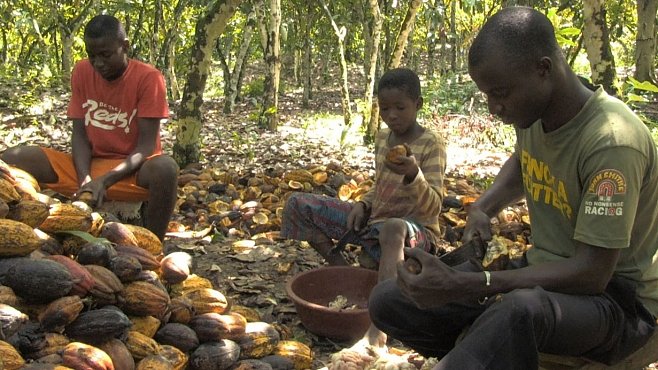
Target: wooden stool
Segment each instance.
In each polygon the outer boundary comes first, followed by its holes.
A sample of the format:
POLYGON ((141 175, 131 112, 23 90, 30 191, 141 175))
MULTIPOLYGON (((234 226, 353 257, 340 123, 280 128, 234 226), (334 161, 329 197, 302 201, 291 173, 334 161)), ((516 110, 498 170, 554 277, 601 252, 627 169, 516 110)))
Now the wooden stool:
POLYGON ((565 370, 569 369, 588 370, 641 370, 652 363, 658 361, 658 330, 656 330, 650 339, 644 346, 615 365, 609 366, 586 359, 578 357, 563 356, 541 353, 539 359, 539 370, 565 370))

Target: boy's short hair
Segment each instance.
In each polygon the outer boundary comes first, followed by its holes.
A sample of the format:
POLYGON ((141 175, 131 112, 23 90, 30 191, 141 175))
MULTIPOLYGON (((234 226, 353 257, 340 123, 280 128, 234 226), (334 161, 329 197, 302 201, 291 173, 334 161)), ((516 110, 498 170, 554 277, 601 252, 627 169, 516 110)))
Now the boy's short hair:
POLYGON ((528 7, 515 6, 502 9, 486 21, 471 45, 468 56, 469 67, 474 67, 487 59, 489 53, 493 50, 502 48, 510 61, 523 63, 532 62, 544 56, 549 56, 553 57, 559 55, 561 52, 555 36, 554 27, 548 18, 540 12, 528 7))
POLYGON ((89 38, 94 39, 106 37, 110 37, 115 38, 120 41, 124 41, 126 38, 126 33, 124 27, 118 19, 110 15, 97 15, 88 22, 84 30, 84 38, 89 38))
POLYGON ((395 68, 387 71, 382 75, 378 83, 378 90, 396 88, 404 91, 411 99, 416 100, 421 96, 421 90, 419 76, 413 71, 406 68, 395 68))

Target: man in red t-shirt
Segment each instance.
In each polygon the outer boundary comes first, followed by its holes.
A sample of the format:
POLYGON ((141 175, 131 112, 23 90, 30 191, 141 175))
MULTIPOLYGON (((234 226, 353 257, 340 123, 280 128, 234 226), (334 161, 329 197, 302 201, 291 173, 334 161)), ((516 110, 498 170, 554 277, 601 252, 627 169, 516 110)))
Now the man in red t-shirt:
POLYGON ((93 18, 87 25, 84 32, 84 40, 88 58, 77 63, 73 71, 71 80, 72 96, 66 113, 73 122, 72 145, 72 155, 47 148, 32 146, 15 147, 3 152, 1 159, 30 173, 44 186, 68 196, 78 197, 85 192, 91 193, 93 203, 100 205, 104 199, 124 201, 147 200, 148 204, 146 212, 146 226, 162 240, 173 210, 176 198, 178 166, 172 158, 162 153, 159 131, 161 123, 168 118, 168 109, 164 79, 161 73, 153 67, 128 57, 129 43, 123 26, 114 16, 100 15, 93 18))

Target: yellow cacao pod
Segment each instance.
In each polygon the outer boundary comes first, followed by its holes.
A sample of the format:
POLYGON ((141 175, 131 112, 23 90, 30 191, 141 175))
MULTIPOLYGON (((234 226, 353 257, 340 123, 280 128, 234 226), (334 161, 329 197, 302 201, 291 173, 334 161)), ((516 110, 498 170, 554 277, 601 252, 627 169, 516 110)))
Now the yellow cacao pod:
POLYGON ((39 226, 49 215, 49 206, 37 200, 21 200, 20 202, 12 206, 7 216, 7 218, 24 223, 33 228, 39 227, 39 226))
POLYGON ((144 227, 128 224, 124 224, 132 233, 135 237, 138 246, 143 249, 148 251, 154 255, 160 255, 163 251, 163 247, 162 243, 156 235, 148 229, 144 227))
POLYGON ((129 316, 129 318, 133 325, 132 324, 131 330, 139 332, 151 338, 153 338, 159 329, 161 324, 160 320, 152 316, 129 316))
POLYGON ((128 333, 127 337, 125 341, 125 345, 132 355, 136 360, 140 360, 146 357, 153 355, 158 355, 160 352, 160 345, 153 339, 139 332, 130 330, 128 333))
POLYGON ((0 257, 25 256, 42 246, 43 240, 38 237, 33 228, 23 223, 17 221, 6 219, 0 219, 0 243, 0 257))
POLYGON ((20 195, 15 188, 14 184, 4 178, 0 178, 0 198, 7 203, 16 202, 22 200, 20 195))
POLYGON ((0 341, 0 359, 2 359, 3 368, 6 370, 17 370, 21 368, 25 365, 25 361, 21 355, 13 346, 8 343, 4 341, 0 341))
POLYGON ((291 360, 294 364, 296 370, 310 369, 313 361, 313 354, 311 349, 307 345, 297 341, 288 340, 284 341, 280 341, 274 349, 273 354, 278 355, 291 360))

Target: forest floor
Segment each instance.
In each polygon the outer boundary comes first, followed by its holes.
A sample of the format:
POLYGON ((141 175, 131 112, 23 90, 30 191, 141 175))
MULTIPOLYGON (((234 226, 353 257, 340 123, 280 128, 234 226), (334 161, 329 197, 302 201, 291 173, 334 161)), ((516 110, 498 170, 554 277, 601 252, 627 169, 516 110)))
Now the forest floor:
MULTIPOLYGON (((302 100, 299 94, 291 93, 280 96, 280 127, 275 133, 260 128, 248 118, 256 108, 249 101, 238 104, 232 114, 222 114, 222 100, 204 102, 205 122, 201 136, 203 157, 200 163, 183 169, 181 173, 212 169, 234 173, 244 181, 261 174, 339 163, 345 173, 358 173, 369 179, 374 173, 372 148, 362 144, 356 127, 352 130, 344 147, 338 145, 343 124, 338 116, 340 112, 339 94, 334 91, 317 91, 311 110, 302 110, 297 103, 302 100)), ((215 288, 222 292, 236 304, 256 309, 263 321, 280 323, 289 329, 293 338, 311 345, 315 356, 313 369, 326 367, 330 355, 351 344, 316 336, 305 329, 297 317, 294 306, 285 291, 285 283, 297 273, 324 266, 324 262, 307 243, 277 238, 259 238, 248 252, 236 247, 236 242, 251 237, 242 233, 228 233, 199 220, 199 213, 177 210, 173 220, 187 228, 181 233, 171 233, 165 244, 169 250, 184 250, 194 256, 194 272, 211 280, 215 288)), ((448 167, 446 183, 450 192, 459 195, 477 195, 493 178, 509 153, 482 140, 476 131, 483 125, 494 124, 489 117, 467 117, 456 115, 435 119, 427 125, 440 131, 447 141, 448 167)), ((67 94, 44 96, 39 106, 30 111, 18 112, 0 104, 0 151, 15 145, 41 145, 66 150, 70 147, 69 124, 65 117, 67 94)), ((164 151, 170 151, 175 139, 172 126, 165 126, 162 131, 164 151)), ((357 265, 358 248, 347 248, 348 257, 357 265)), ((404 352, 405 348, 393 340, 390 345, 404 352)), ((172 103, 172 114, 178 108, 172 103)), ((185 191, 181 188, 181 197, 185 197, 185 191)))

